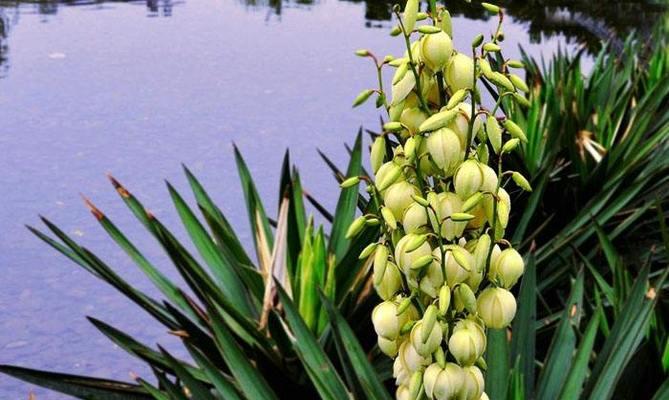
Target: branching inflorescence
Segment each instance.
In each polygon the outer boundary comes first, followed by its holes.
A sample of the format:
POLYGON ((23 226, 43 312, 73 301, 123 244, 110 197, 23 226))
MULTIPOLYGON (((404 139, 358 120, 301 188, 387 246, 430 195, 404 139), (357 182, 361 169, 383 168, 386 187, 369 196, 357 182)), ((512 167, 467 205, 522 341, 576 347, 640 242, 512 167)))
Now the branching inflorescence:
POLYGON ((482 34, 475 37, 467 54, 454 50, 450 15, 447 10, 431 2, 426 12, 419 12, 419 0, 408 0, 403 13, 395 7, 398 23, 390 34, 404 38, 407 49, 402 57, 387 56, 382 60, 367 50, 358 50, 357 55, 371 58, 377 67, 379 88, 362 91, 353 104, 357 106, 376 94, 378 107, 385 107, 390 118, 372 144, 370 157, 374 177, 350 177, 341 184, 345 187, 365 179, 372 201, 369 212, 355 220, 348 231, 348 237, 354 237, 367 225, 378 225, 382 239, 364 249, 360 257, 373 259, 373 277, 375 290, 384 301, 373 310, 372 319, 381 351, 393 359, 397 399, 487 399, 484 388, 486 328, 501 329, 509 325, 516 313, 516 299, 510 291, 524 271, 523 257, 503 238, 511 210, 510 197, 504 187, 510 178, 523 190, 531 190, 528 181, 518 172, 502 170, 502 159, 525 141, 525 134, 513 121, 497 114, 505 103, 511 106, 524 106, 529 103, 521 93, 529 90, 522 78, 509 72, 513 68, 523 68, 522 63, 501 57, 503 10, 485 2, 483 7, 500 18, 497 28, 486 43, 482 34), (478 83, 485 83, 491 89, 495 103, 491 110, 483 108, 478 83), (390 103, 383 88, 382 69, 395 66, 390 103))

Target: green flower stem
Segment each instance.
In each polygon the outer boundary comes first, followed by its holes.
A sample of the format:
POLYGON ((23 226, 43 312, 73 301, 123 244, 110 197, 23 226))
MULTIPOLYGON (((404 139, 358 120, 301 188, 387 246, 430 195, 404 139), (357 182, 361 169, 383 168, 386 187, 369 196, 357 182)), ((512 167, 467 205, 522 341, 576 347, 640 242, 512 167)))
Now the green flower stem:
POLYGON ((501 27, 503 22, 504 16, 504 14, 501 8, 500 7, 499 14, 499 19, 496 31, 495 30, 495 34, 493 38, 493 42, 496 43, 498 42, 497 38, 499 34, 501 31, 501 27))
POLYGON ((422 109, 429 115, 430 111, 426 101, 423 97, 420 82, 420 77, 415 67, 414 60, 411 48, 410 37, 411 32, 407 33, 398 10, 395 13, 398 19, 400 28, 401 28, 405 41, 405 46, 406 44, 409 59, 409 63, 410 67, 415 79, 416 86, 415 91, 420 103, 422 109))
POLYGON ((467 159, 471 150, 471 143, 473 135, 473 129, 476 116, 476 110, 475 112, 476 102, 476 97, 475 92, 477 78, 476 75, 476 68, 477 64, 476 49, 472 47, 472 59, 474 64, 473 73, 473 77, 472 88, 470 89, 471 105, 471 110, 470 114, 468 130, 466 146, 464 160, 468 160, 467 159))
POLYGON ((443 221, 438 218, 437 212, 431 204, 426 207, 426 211, 428 219, 428 223, 430 221, 430 217, 428 209, 432 210, 434 217, 437 222, 437 230, 436 235, 438 239, 441 256, 441 267, 444 280, 446 280, 445 258, 446 252, 444 249, 443 239, 441 234, 443 221))
POLYGON ((387 103, 387 97, 385 94, 383 86, 382 70, 383 64, 378 64, 380 63, 376 62, 377 66, 377 76, 380 94, 382 96, 384 108, 385 108, 388 115, 389 115, 389 107, 387 103))
POLYGON ((443 72, 439 70, 436 74, 440 100, 440 108, 446 105, 446 95, 443 80, 443 72))
POLYGON ((419 299, 417 293, 419 289, 416 290, 411 292, 411 297, 410 297, 416 308, 418 309, 421 316, 425 313, 425 307, 419 299))
POLYGON ((504 92, 499 95, 497 100, 495 106, 491 112, 490 115, 494 116, 497 110, 501 105, 501 104, 503 97, 514 94, 510 91, 505 91, 507 92, 504 92))
POLYGON ((383 85, 382 72, 382 68, 384 64, 382 61, 380 64, 379 60, 373 53, 369 52, 368 56, 373 60, 377 73, 377 77, 379 88, 376 92, 380 94, 383 99, 383 103, 387 113, 389 114, 389 107, 387 103, 387 99, 384 90, 383 85))
POLYGON ((500 153, 498 160, 498 180, 495 191, 495 194, 493 198, 493 210, 492 217, 493 215, 491 242, 487 257, 484 272, 484 276, 487 275, 490 268, 491 257, 494 246, 496 243, 496 227, 498 218, 497 217, 497 213, 499 194, 499 190, 501 185, 502 177, 502 157, 503 153, 500 153))

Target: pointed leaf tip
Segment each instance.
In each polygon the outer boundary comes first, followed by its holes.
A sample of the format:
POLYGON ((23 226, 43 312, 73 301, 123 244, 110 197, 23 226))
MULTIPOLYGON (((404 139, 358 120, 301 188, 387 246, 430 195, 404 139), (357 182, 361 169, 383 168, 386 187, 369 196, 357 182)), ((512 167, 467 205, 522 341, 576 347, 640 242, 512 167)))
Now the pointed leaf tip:
POLYGON ((90 199, 81 193, 80 194, 80 195, 86 206, 89 210, 95 217, 98 221, 104 219, 105 215, 94 205, 90 199))

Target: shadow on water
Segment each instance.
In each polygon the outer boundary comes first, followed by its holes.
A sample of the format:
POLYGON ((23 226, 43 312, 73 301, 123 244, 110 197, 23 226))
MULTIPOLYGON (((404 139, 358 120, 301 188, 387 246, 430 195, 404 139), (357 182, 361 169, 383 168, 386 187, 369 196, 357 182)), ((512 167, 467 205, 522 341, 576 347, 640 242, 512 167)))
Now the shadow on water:
POLYGON ((9 30, 12 23, 10 16, 6 13, 4 8, 0 8, 0 78, 5 74, 8 67, 7 63, 8 59, 7 57, 8 49, 7 39, 9 34, 9 30))
MULTIPOLYGON (((533 43, 538 43, 542 40, 557 35, 561 35, 574 42, 584 45, 589 52, 596 52, 601 45, 602 40, 612 40, 615 45, 620 45, 623 38, 633 31, 645 37, 651 34, 653 28, 664 15, 668 8, 665 2, 658 0, 616 0, 612 1, 598 0, 498 0, 494 4, 501 4, 515 21, 525 25, 533 43)), ((398 0, 339 0, 346 2, 365 4, 365 12, 366 26, 371 27, 387 26, 392 17, 392 7, 398 0)), ((318 5, 318 0, 283 1, 279 0, 244 0, 245 5, 256 8, 267 8, 279 16, 284 6, 307 5, 318 5)), ((448 2, 449 10, 453 16, 462 16, 468 19, 485 20, 491 17, 479 7, 474 7, 464 1, 448 2)))

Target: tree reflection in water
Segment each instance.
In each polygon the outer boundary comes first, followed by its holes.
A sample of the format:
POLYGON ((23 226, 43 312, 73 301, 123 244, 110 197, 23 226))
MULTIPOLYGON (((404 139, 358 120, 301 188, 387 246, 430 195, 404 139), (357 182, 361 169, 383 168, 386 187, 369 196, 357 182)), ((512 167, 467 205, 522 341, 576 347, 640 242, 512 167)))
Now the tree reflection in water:
MULTIPOLYGON (((661 22, 666 15, 667 5, 661 0, 497 0, 496 4, 502 5, 516 22, 525 25, 531 42, 538 43, 543 39, 558 35, 564 36, 568 42, 581 43, 590 53, 598 50, 603 40, 610 40, 614 49, 620 47, 624 38, 631 32, 636 31, 644 37, 649 36, 657 23, 661 22)), ((168 17, 172 15, 173 7, 186 0, 148 0, 138 1, 114 0, 110 1, 102 0, 0 0, 0 78, 6 73, 8 66, 8 37, 11 26, 17 23, 19 18, 19 7, 35 7, 29 11, 45 15, 56 15, 60 7, 77 6, 103 6, 108 3, 145 3, 148 17, 168 17)), ((338 0, 353 3, 365 3, 364 25, 368 27, 388 26, 392 16, 391 8, 398 0, 338 0)), ((275 16, 280 16, 284 7, 318 6, 319 0, 238 0, 251 9, 267 11, 267 20, 275 16)), ((463 1, 449 2, 449 9, 454 16, 462 16, 469 19, 484 20, 490 17, 479 7, 474 7, 463 1)))
MULTIPOLYGON (((663 0, 498 0, 493 3, 503 6, 508 14, 518 23, 525 24, 532 42, 537 43, 544 38, 549 38, 555 35, 563 35, 567 40, 582 44, 591 52, 597 51, 603 40, 611 40, 619 42, 631 32, 635 31, 646 37, 651 33, 654 27, 664 16, 668 8, 663 0)), ((385 22, 390 21, 392 16, 392 7, 398 0, 339 0, 347 2, 365 4, 365 24, 369 27, 386 26, 385 22)), ((241 0, 248 6, 256 8, 266 7, 271 12, 280 15, 283 7, 310 4, 317 4, 319 0, 241 0)), ((484 20, 491 17, 480 7, 474 7, 464 1, 448 2, 449 10, 453 16, 462 16, 469 19, 484 20)))
POLYGON ((53 0, 0 0, 0 78, 6 75, 9 68, 9 48, 8 39, 11 28, 19 22, 20 15, 27 7, 29 12, 45 16, 56 15, 61 7, 74 6, 98 6, 102 8, 106 3, 146 3, 147 17, 168 17, 172 15, 173 7, 183 2, 180 0, 147 0, 140 1, 134 0, 67 0, 63 1, 53 0))

